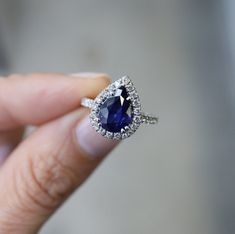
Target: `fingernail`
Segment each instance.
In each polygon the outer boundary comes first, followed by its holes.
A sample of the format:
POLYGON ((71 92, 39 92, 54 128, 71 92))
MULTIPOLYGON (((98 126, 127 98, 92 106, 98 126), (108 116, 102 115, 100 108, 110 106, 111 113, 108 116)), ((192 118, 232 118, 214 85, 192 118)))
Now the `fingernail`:
POLYGON ((11 152, 12 151, 12 147, 10 145, 6 144, 2 145, 0 145, 0 165, 4 162, 7 157, 11 152))
POLYGON ((84 78, 94 78, 103 77, 101 76, 109 78, 109 76, 107 74, 103 73, 86 72, 85 72, 81 72, 83 73, 76 73, 70 74, 70 76, 84 78))
POLYGON ((97 133, 90 124, 89 118, 87 115, 78 125, 76 129, 76 135, 78 143, 81 148, 86 154, 89 157, 94 158, 99 157, 103 157, 111 151, 119 142, 120 141, 108 139, 97 133))

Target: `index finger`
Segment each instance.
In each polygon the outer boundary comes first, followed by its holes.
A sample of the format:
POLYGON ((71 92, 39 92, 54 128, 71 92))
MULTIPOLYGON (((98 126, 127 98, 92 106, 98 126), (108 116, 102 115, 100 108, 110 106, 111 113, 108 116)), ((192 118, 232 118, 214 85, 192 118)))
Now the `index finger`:
POLYGON ((81 98, 85 96, 93 98, 105 87, 109 84, 109 79, 107 75, 103 74, 97 74, 81 73, 76 75, 76 77, 59 74, 42 74, 20 75, 13 75, 6 79, 0 79, 0 130, 8 130, 24 125, 40 125, 53 119, 63 115, 79 107, 80 105, 81 98))

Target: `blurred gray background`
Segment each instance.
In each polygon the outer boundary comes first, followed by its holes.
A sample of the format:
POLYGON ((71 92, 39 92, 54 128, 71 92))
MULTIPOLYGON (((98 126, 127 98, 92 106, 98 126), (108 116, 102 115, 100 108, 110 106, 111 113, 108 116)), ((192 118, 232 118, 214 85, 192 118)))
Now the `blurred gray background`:
POLYGON ((160 120, 158 126, 143 127, 132 137, 124 142, 99 168, 81 189, 76 192, 60 209, 42 229, 41 234, 126 234, 160 233, 167 234, 235 234, 235 90, 234 66, 235 62, 235 2, 231 0, 218 1, 212 0, 102 0, 0 0, 0 73, 24 73, 45 71, 72 73, 82 71, 95 71, 108 72, 115 80, 126 73, 132 78, 140 94, 145 110, 159 114, 160 120))

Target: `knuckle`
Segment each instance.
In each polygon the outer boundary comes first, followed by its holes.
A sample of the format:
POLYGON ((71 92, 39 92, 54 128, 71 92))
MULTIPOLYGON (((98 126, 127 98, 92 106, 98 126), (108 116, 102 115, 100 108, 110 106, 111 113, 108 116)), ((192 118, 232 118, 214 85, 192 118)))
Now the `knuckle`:
POLYGON ((58 160, 58 156, 54 156, 50 155, 47 159, 45 156, 40 157, 40 156, 33 158, 30 164, 30 169, 32 181, 34 184, 35 190, 30 192, 30 196, 41 206, 50 209, 52 209, 57 206, 75 189, 76 185, 76 179, 75 175, 69 166, 66 165, 62 160, 58 160))

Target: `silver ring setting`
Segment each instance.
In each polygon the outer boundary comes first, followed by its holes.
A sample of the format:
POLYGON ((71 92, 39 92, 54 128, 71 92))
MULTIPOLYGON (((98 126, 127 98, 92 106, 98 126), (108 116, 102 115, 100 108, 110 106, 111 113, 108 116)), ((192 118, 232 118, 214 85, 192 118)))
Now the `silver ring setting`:
POLYGON ((92 109, 89 116, 92 127, 99 133, 105 137, 111 139, 119 140, 124 139, 131 136, 139 127, 142 123, 151 124, 156 124, 158 121, 158 117, 151 115, 146 114, 142 112, 142 110, 139 96, 132 82, 128 76, 125 76, 111 84, 100 93, 95 99, 83 98, 81 102, 82 106, 92 109))

